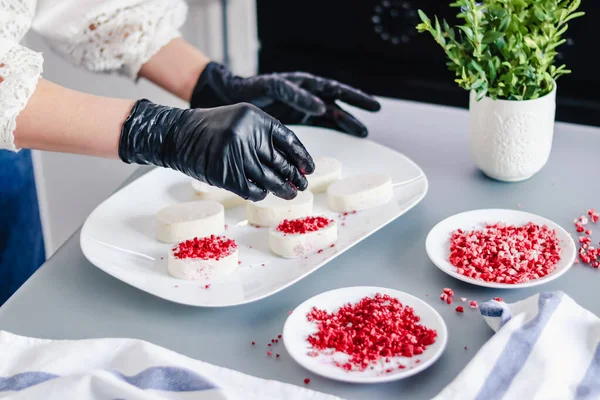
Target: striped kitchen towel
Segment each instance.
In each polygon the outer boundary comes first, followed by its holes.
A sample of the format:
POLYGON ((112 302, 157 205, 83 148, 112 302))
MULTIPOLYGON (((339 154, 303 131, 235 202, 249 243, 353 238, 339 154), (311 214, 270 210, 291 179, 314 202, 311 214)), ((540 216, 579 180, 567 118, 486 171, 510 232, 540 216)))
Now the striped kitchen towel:
POLYGON ((487 342, 455 380, 438 395, 434 400, 522 400, 526 399, 553 400, 577 400, 600 399, 600 318, 580 306, 563 292, 545 292, 512 304, 490 301, 480 305, 480 311, 489 326, 497 333, 487 342))
POLYGON ((100 339, 55 341, 29 338, 0 331, 0 399, 29 400, 64 400, 68 399, 87 400, 115 400, 119 399, 136 400, 278 400, 282 399, 297 400, 342 400, 336 397, 310 390, 306 388, 274 381, 261 379, 192 359, 144 341, 129 339, 100 339))

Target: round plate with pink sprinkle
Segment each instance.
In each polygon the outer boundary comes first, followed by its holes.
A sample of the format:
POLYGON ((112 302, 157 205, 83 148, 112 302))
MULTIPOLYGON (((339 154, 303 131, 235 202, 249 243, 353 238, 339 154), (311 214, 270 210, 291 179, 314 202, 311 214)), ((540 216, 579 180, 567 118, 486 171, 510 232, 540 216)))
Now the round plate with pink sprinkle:
POLYGON ((441 316, 427 303, 409 294, 391 289, 376 287, 348 287, 322 293, 309 299, 292 311, 283 328, 283 342, 290 356, 303 367, 321 376, 340 381, 358 383, 374 383, 394 381, 414 375, 432 365, 441 355, 447 343, 447 328, 441 316))
POLYGON ((429 233, 426 240, 426 251, 432 262, 444 272, 458 279, 475 285, 494 288, 513 289, 536 286, 552 281, 566 272, 574 263, 576 256, 576 245, 567 231, 552 221, 537 215, 517 210, 501 209, 482 209, 457 214, 438 223, 429 233))

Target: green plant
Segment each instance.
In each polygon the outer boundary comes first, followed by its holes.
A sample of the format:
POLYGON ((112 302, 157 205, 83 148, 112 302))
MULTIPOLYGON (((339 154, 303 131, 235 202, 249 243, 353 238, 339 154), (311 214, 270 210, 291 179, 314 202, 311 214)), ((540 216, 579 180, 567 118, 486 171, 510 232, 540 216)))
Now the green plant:
POLYGON ((457 75, 456 81, 463 89, 476 91, 478 101, 486 95, 493 99, 526 100, 538 98, 552 91, 555 80, 562 75, 570 73, 563 64, 557 68, 554 64, 557 47, 567 41, 561 37, 568 29, 567 22, 585 14, 577 11, 582 0, 482 0, 478 3, 474 0, 457 0, 449 5, 461 9, 457 17, 463 21, 462 25, 452 27, 444 20, 440 23, 436 16, 433 23, 423 11, 419 10, 419 15, 422 21, 417 27, 418 32, 429 32, 435 40, 444 50, 448 58, 448 68, 457 75))

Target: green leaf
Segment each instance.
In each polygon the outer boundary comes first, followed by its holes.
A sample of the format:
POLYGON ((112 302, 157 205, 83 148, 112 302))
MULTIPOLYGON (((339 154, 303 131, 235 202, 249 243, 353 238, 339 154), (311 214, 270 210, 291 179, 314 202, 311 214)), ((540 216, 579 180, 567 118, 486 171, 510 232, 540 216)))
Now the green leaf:
POLYGON ((500 21, 500 23, 498 27, 498 30, 504 32, 508 30, 511 21, 511 17, 510 14, 506 14, 506 16, 502 17, 500 21))
POLYGON ((581 4, 581 0, 573 0, 571 4, 568 8, 570 12, 573 12, 578 9, 581 4))
POLYGON ((492 60, 490 59, 488 59, 488 69, 489 81, 493 82, 494 81, 495 81, 497 75, 495 66, 492 60))
POLYGON ((482 42, 484 44, 490 44, 494 42, 505 35, 503 32, 493 31, 489 31, 484 34, 482 42))
POLYGON ((539 8, 534 8, 534 14, 537 19, 542 22, 546 20, 546 14, 539 8))
POLYGON ((565 23, 575 18, 581 17, 581 16, 585 15, 585 12, 576 12, 572 14, 571 14, 563 20, 563 23, 565 23))
POLYGON ((538 49, 539 48, 535 40, 528 36, 527 36, 525 37, 524 38, 524 43, 529 47, 534 49, 538 49))
POLYGON ((470 28, 466 26, 458 26, 458 30, 459 29, 464 32, 468 39, 471 41, 473 40, 473 30, 470 28))
POLYGON ((480 88, 484 85, 485 81, 482 79, 477 79, 471 86, 472 89, 475 90, 476 90, 480 88))
POLYGON ((565 43, 566 41, 566 39, 562 39, 557 42, 552 43, 547 46, 545 51, 546 51, 547 54, 550 50, 552 50, 561 45, 565 43))
POLYGON ((428 25, 424 23, 421 23, 417 25, 416 28, 419 33, 427 31, 429 31, 429 27, 428 25))
POLYGON ((430 24, 430 20, 424 12, 420 9, 417 10, 419 11, 417 11, 420 18, 423 23, 428 24, 430 24))
POLYGON ((568 24, 566 24, 560 28, 554 35, 554 38, 559 38, 566 32, 568 28, 568 24))

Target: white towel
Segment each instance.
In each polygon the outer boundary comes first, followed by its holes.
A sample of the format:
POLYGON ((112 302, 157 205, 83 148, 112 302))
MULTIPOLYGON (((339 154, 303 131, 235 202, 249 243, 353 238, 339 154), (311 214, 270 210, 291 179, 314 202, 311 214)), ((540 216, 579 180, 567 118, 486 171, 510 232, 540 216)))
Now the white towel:
POLYGON ((22 337, 0 330, 0 399, 7 398, 18 400, 63 400, 67 399, 92 400, 142 399, 147 400, 278 400, 282 399, 341 400, 337 397, 310 390, 306 388, 258 378, 195 360, 143 341, 130 339, 101 339, 52 341, 22 337))
POLYGON ((435 400, 567 400, 600 399, 600 319, 579 305, 563 292, 545 292, 512 304, 493 301, 480 304, 480 310, 489 326, 497 332, 481 349, 456 379, 437 396, 435 400))

